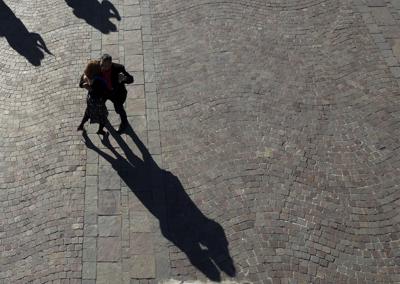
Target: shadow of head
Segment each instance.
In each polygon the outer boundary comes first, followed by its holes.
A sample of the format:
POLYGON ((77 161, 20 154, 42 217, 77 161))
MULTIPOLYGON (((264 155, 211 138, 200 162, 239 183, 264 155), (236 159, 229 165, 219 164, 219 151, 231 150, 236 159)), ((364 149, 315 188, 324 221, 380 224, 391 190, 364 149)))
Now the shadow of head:
POLYGON ((129 125, 127 132, 128 137, 132 139, 142 155, 143 159, 137 157, 122 138, 108 124, 107 128, 125 155, 123 157, 111 144, 106 134, 101 142, 113 155, 108 154, 97 147, 91 142, 85 131, 83 135, 87 146, 95 151, 112 165, 120 177, 152 215, 158 219, 162 235, 182 251, 193 265, 212 281, 221 281, 221 271, 233 278, 236 274, 236 270, 228 248, 228 242, 224 231, 221 225, 205 216, 191 199, 176 176, 170 172, 160 168, 154 160, 146 147, 129 125), (157 198, 157 190, 147 190, 150 188, 164 188, 159 194, 165 195, 165 200, 162 204, 152 201, 157 198))
POLYGON ((40 35, 36 33, 29 32, 28 30, 19 18, 17 18, 10 8, 1 0, 0 1, 0 37, 5 37, 10 46, 17 52, 21 55, 25 57, 32 65, 37 66, 41 65, 41 60, 44 59, 44 53, 52 54, 48 49, 44 41, 40 35))
POLYGON ((105 34, 112 32, 117 31, 116 25, 109 20, 112 18, 114 18, 120 22, 121 18, 118 11, 112 3, 106 0, 102 1, 101 3, 96 0, 88 0, 84 1, 80 0, 65 0, 68 6, 72 8, 75 16, 84 20, 88 24, 105 34))
POLYGON ((167 211, 168 220, 166 228, 161 227, 162 234, 186 254, 191 263, 212 281, 221 281, 221 271, 231 277, 236 276, 236 270, 228 248, 229 244, 224 231, 221 225, 213 220, 206 217, 199 209, 187 194, 177 177, 168 171, 164 171, 164 185, 166 189, 167 211))
POLYGON ((39 66, 44 58, 46 53, 52 56, 52 54, 47 48, 44 41, 39 34, 35 33, 30 33, 25 37, 15 41, 11 43, 9 40, 10 46, 27 59, 31 64, 35 66, 39 66))

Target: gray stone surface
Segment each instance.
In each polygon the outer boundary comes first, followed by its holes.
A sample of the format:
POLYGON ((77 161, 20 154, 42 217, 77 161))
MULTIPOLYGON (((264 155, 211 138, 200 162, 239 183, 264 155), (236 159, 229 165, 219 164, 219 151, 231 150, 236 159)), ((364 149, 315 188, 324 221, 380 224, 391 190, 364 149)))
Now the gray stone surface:
POLYGON ((143 71, 143 55, 130 55, 126 56, 126 69, 130 71, 143 71))
POLYGON ((113 215, 120 214, 120 191, 116 191, 112 190, 114 191, 100 191, 99 193, 98 214, 101 215, 113 215))
POLYGON ((121 216, 99 216, 98 219, 98 224, 99 236, 105 236, 103 237, 112 236, 121 236, 121 216))
POLYGON ((154 239, 152 234, 148 233, 131 233, 130 236, 130 251, 131 255, 146 255, 153 254, 154 252, 154 239))
POLYGON ((115 262, 120 260, 121 258, 121 238, 119 237, 99 237, 97 241, 97 261, 104 262, 115 262))
MULTIPOLYGON (((399 243, 399 173, 398 152, 400 29, 400 1, 385 0, 326 1, 322 0, 292 1, 114 0, 105 5, 113 5, 120 16, 106 15, 100 3, 87 13, 82 13, 80 1, 46 1, 6 1, 1 4, 0 26, 5 27, 0 36, 1 59, 0 70, 0 283, 163 283, 164 279, 219 281, 231 279, 244 283, 398 283, 400 278, 398 257, 399 243), (135 75, 135 83, 129 86, 126 107, 131 125, 139 138, 124 133, 121 140, 110 134, 110 149, 96 134, 96 124, 85 127, 97 150, 87 149, 76 129, 85 107, 85 92, 77 87, 77 80, 89 58, 97 59, 105 51, 135 75), (52 54, 47 54, 34 33, 41 37, 52 54)), ((119 124, 119 117, 108 102, 112 126, 119 124)))
POLYGON ((372 13, 378 25, 394 25, 396 24, 394 19, 391 14, 389 9, 385 7, 377 7, 372 9, 372 13))
POLYGON ((385 7, 386 5, 386 1, 384 0, 367 0, 366 2, 369 7, 385 7))
POLYGON ((400 10, 400 2, 396 0, 392 0, 390 1, 391 3, 394 7, 395 8, 398 10, 400 10))
POLYGON ((153 230, 153 224, 152 220, 147 212, 143 211, 130 211, 130 227, 131 232, 136 233, 148 232, 152 232, 153 230))
POLYGON ((122 282, 122 271, 121 264, 117 263, 97 263, 97 279, 96 284, 121 284, 122 282))
POLYGON ((121 185, 120 182, 120 178, 118 174, 111 166, 107 165, 103 165, 99 167, 99 189, 102 190, 111 190, 116 189, 116 190, 120 189, 121 185))
POLYGON ((400 60, 400 39, 393 39, 392 50, 393 48, 393 53, 398 60, 400 60))
POLYGON ((141 255, 139 256, 133 256, 129 264, 130 270, 130 277, 133 278, 138 279, 142 279, 155 278, 155 260, 154 255, 141 255))
POLYGON ((96 272, 97 266, 96 262, 83 262, 82 269, 82 279, 96 279, 96 272))

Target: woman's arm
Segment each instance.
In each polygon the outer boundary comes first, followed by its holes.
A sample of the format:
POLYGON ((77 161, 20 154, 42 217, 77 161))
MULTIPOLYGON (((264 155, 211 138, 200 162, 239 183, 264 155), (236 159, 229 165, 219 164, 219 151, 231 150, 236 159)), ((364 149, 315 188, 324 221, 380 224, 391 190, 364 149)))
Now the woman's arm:
POLYGON ((90 90, 90 88, 89 79, 85 76, 87 75, 82 74, 81 78, 80 79, 79 86, 80 88, 84 88, 88 90, 90 90))

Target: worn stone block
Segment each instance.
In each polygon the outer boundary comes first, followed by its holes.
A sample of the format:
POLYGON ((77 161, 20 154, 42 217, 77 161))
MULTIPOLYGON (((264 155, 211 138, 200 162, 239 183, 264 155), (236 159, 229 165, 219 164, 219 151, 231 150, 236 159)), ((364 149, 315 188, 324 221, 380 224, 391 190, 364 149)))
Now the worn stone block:
POLYGON ((159 130, 160 127, 159 124, 158 109, 147 109, 147 120, 148 130, 159 130))
POLYGON ((378 25, 394 25, 396 24, 394 19, 389 10, 387 7, 373 7, 375 8, 371 8, 371 11, 373 16, 375 20, 378 25))
POLYGON ((396 60, 400 60, 400 39, 393 39, 392 44, 392 49, 394 56, 398 59, 396 60))
POLYGON ((134 75, 135 80, 134 85, 143 85, 144 83, 144 75, 143 71, 136 71, 135 70, 134 75))
POLYGON ((126 55, 125 58, 125 66, 128 71, 143 71, 143 55, 126 55))
POLYGON ((121 284, 122 282, 122 271, 121 264, 119 263, 97 263, 97 279, 96 284, 121 284))
POLYGON ((384 0, 366 0, 366 4, 370 7, 385 7, 386 5, 386 1, 384 0))
POLYGON ((144 86, 142 85, 136 85, 130 84, 132 85, 127 85, 128 97, 127 99, 129 100, 130 98, 135 99, 141 99, 145 98, 144 93, 144 86))
POLYGON ((104 165, 103 165, 99 167, 99 189, 101 190, 105 190, 120 189, 121 185, 120 181, 120 177, 118 173, 115 169, 110 166, 104 165))
POLYGON ((130 236, 130 251, 131 255, 139 255, 154 254, 154 247, 153 242, 154 242, 153 238, 152 233, 131 233, 130 236))
POLYGON ((97 257, 97 251, 96 247, 91 247, 87 248, 83 248, 82 255, 82 261, 86 261, 91 262, 96 261, 97 257))
POLYGON ((99 192, 98 213, 100 215, 115 215, 120 214, 120 192, 118 191, 101 191, 99 192))
POLYGON ((153 230, 153 224, 152 220, 149 215, 149 213, 142 211, 130 211, 130 227, 131 233, 146 232, 152 232, 153 230))
POLYGON ((390 67, 390 69, 392 73, 395 78, 400 78, 400 67, 390 67))
POLYGON ((99 237, 97 241, 97 261, 108 261, 112 262, 119 261, 121 257, 121 238, 119 237, 99 237))
POLYGON ((130 276, 133 278, 139 279, 154 278, 155 276, 155 260, 154 255, 135 255, 137 256, 132 256, 130 262, 130 276))
POLYGON ((116 236, 121 236, 121 216, 99 216, 98 219, 98 224, 99 236, 103 237, 116 236))
POLYGON ((89 162, 86 166, 86 175, 90 176, 97 175, 97 171, 98 169, 97 164, 89 164, 89 162))
POLYGON ((146 111, 145 110, 145 99, 135 99, 128 97, 126 107, 126 112, 132 115, 145 115, 146 111))
POLYGON ((137 30, 141 28, 141 17, 139 16, 135 17, 124 17, 123 21, 124 23, 124 30, 128 31, 129 30, 137 30))
POLYGON ((156 109, 158 108, 157 93, 155 92, 147 92, 146 95, 146 108, 152 108, 156 109))
POLYGON ((118 44, 118 33, 116 32, 112 32, 108 34, 103 34, 102 37, 102 45, 113 45, 118 44))
POLYGON ((85 262, 85 260, 82 264, 82 279, 96 279, 96 262, 85 262))

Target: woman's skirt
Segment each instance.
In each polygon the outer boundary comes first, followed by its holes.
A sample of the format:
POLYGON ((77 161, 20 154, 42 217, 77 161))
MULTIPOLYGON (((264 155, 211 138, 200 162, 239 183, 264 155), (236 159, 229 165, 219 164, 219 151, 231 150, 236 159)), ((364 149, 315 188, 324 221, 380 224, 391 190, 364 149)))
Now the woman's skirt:
POLYGON ((108 113, 108 111, 104 101, 102 100, 94 99, 89 97, 87 100, 87 107, 85 113, 85 115, 89 117, 89 121, 92 125, 92 123, 96 123, 105 125, 107 121, 108 113))

